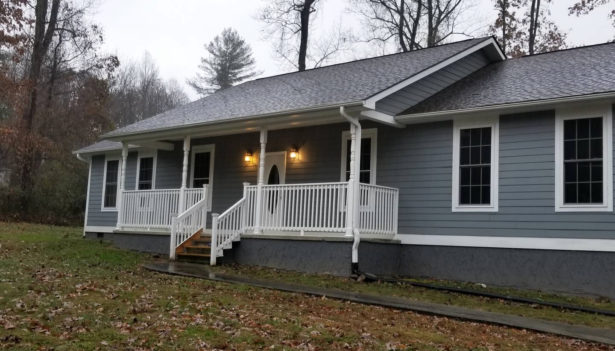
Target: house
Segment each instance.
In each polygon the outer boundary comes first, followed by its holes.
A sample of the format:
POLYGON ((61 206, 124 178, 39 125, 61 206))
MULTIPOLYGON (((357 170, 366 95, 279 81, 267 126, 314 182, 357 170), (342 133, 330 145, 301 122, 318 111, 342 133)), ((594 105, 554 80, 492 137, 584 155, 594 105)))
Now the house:
POLYGON ((233 262, 349 276, 353 270, 385 275, 421 276, 615 297, 615 215, 613 211, 613 104, 615 100, 615 44, 589 46, 507 60, 494 39, 488 36, 406 53, 401 53, 253 80, 103 135, 102 141, 74 152, 90 166, 84 236, 110 240, 120 247, 167 254, 173 259, 206 259, 208 263, 233 262))

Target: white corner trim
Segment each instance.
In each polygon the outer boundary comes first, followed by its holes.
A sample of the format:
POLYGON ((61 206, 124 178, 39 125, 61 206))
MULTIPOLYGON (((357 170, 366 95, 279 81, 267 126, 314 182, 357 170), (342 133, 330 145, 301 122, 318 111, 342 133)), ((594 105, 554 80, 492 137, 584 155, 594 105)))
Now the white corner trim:
POLYGON ((409 245, 442 246, 466 247, 489 248, 525 249, 548 250, 585 251, 611 252, 615 252, 615 240, 605 239, 581 239, 559 238, 512 237, 478 236, 425 235, 412 234, 397 234, 396 239, 400 240, 400 244, 409 245))
POLYGON ((116 227, 114 226, 85 226, 84 229, 84 235, 86 231, 87 232, 91 232, 106 233, 113 233, 116 229, 116 227))
POLYGON ((490 117, 456 120, 455 119, 453 129, 452 186, 452 212, 498 212, 499 208, 499 116, 490 116, 490 117), (459 173, 460 135, 461 129, 476 128, 482 128, 484 127, 491 127, 491 167, 490 194, 491 204, 487 205, 459 205, 459 173))
POLYGON ((152 175, 152 189, 156 189, 156 184, 157 162, 157 150, 152 151, 139 151, 138 154, 136 167, 135 186, 134 190, 138 190, 139 183, 140 163, 142 158, 148 158, 150 157, 153 158, 152 168, 153 166, 152 175))
POLYGON ((498 45, 493 38, 489 38, 451 57, 402 81, 368 98, 363 103, 364 107, 374 110, 377 101, 398 91, 411 84, 440 70, 445 67, 458 61, 463 58, 488 46, 493 45, 497 48, 501 58, 505 61, 505 58, 499 49, 498 45))
POLYGON ((117 205, 119 198, 121 195, 120 191, 121 171, 122 163, 119 156, 113 155, 105 155, 103 174, 102 190, 101 193, 102 194, 101 201, 101 212, 117 212, 118 210, 117 205), (104 202, 106 191, 107 163, 110 161, 118 161, 118 165, 117 186, 116 205, 113 207, 105 207, 104 202))
POLYGON ((556 109, 555 126, 555 212, 613 212, 613 145, 612 104, 587 104, 563 109, 556 109), (564 185, 563 165, 564 161, 563 133, 564 121, 570 119, 592 118, 593 117, 603 117, 603 204, 565 204, 563 191, 564 185))
POLYGON ((210 152, 209 182, 207 192, 208 200, 208 204, 209 208, 213 208, 212 207, 214 176, 214 168, 215 148, 215 144, 208 144, 204 145, 197 145, 191 147, 191 153, 190 164, 191 170, 189 171, 190 175, 189 184, 186 186, 191 189, 193 184, 194 179, 195 165, 195 154, 202 152, 210 152))
MULTIPOLYGON (((377 171, 377 128, 372 128, 368 129, 362 129, 362 139, 371 139, 370 162, 370 184, 376 185, 377 171)), ((343 131, 342 134, 341 157, 340 180, 342 182, 346 182, 345 176, 346 170, 346 160, 348 151, 347 148, 347 141, 351 139, 350 131, 343 131)))
POLYGON ((83 226, 84 226, 83 236, 85 236, 85 229, 87 225, 88 216, 89 212, 90 192, 91 185, 92 169, 92 163, 91 158, 88 158, 88 179, 87 184, 86 199, 86 203, 84 217, 84 222, 83 226))

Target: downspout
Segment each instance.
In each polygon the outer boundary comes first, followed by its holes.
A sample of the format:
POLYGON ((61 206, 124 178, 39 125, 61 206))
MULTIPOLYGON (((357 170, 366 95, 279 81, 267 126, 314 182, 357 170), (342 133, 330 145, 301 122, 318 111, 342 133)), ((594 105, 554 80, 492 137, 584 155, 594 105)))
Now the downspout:
POLYGON ((353 275, 360 275, 358 255, 358 250, 360 242, 360 234, 357 228, 358 227, 359 209, 357 198, 359 198, 359 175, 357 171, 359 168, 357 165, 357 159, 360 160, 361 130, 361 126, 357 118, 355 118, 347 114, 344 106, 340 106, 340 113, 351 125, 351 137, 353 141, 351 144, 351 174, 353 175, 351 184, 352 196, 348 196, 353 200, 348 202, 347 206, 352 206, 352 210, 348 212, 352 212, 351 223, 353 239, 351 265, 351 271, 353 275))

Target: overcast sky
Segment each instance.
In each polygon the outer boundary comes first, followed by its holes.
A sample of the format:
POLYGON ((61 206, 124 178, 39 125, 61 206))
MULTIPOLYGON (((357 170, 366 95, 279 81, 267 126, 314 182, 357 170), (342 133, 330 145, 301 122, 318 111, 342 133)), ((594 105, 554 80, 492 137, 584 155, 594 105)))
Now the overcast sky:
MULTIPOLYGON (((205 54, 204 44, 209 42, 226 27, 234 27, 252 47, 258 68, 266 76, 292 71, 292 67, 276 58, 272 46, 272 39, 263 34, 263 25, 257 18, 258 11, 268 2, 263 0, 99 0, 91 20, 103 27, 105 39, 104 50, 119 57, 122 62, 140 59, 146 51, 150 53, 159 67, 162 77, 166 79, 176 79, 183 87, 192 100, 198 96, 184 83, 195 74, 201 56, 205 54)), ((568 16, 567 8, 574 0, 557 0, 551 6, 552 18, 561 29, 568 34, 568 44, 576 46, 605 42, 615 37, 615 30, 607 16, 609 9, 605 8, 583 17, 568 16)), ((349 0, 323 0, 323 7, 315 21, 313 38, 329 34, 341 27, 359 36, 363 33, 360 19, 348 6, 349 0)), ((492 5, 493 0, 476 0, 476 5, 468 12, 468 16, 464 21, 469 32, 476 37, 486 33, 487 26, 495 17, 492 5)), ((336 61, 343 61, 379 54, 376 52, 368 52, 365 46, 357 46, 341 55, 336 61)))

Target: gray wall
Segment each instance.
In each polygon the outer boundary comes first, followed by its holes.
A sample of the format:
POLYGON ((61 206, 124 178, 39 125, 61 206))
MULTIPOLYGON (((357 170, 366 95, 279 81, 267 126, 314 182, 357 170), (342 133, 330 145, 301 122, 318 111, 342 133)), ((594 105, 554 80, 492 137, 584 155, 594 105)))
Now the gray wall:
MULTIPOLYGON (((615 215, 611 213, 554 213, 554 111, 544 111, 521 114, 500 116, 500 160, 499 213, 467 213, 451 211, 453 121, 411 125, 401 129, 378 125, 378 149, 377 184, 400 188, 399 234, 464 235, 588 238, 615 239, 615 215)), ((269 132, 268 151, 289 151, 294 144, 300 147, 301 161, 287 161, 286 183, 339 181, 341 160, 341 132, 348 129, 347 123, 269 132)), ((242 183, 246 181, 255 184, 258 164, 246 165, 242 159, 247 149, 258 155, 258 133, 245 134, 194 140, 192 145, 215 144, 213 211, 221 213, 242 197, 242 183)), ((181 183, 182 148, 179 141, 173 151, 158 151, 156 188, 178 188, 181 183)), ((100 213, 102 187, 103 157, 93 157, 89 225, 115 225, 116 213, 100 213)), ((126 185, 130 188, 134 187, 137 153, 129 153, 126 185)), ((363 122, 364 129, 376 126, 372 123, 363 122)))
POLYGON ((578 213, 555 213, 555 202, 554 153, 555 123, 553 110, 521 114, 500 116, 499 212, 495 213, 467 213, 451 211, 452 185, 452 121, 407 126, 405 129, 379 129, 378 148, 378 184, 400 188, 399 229, 400 234, 465 235, 540 237, 593 238, 615 239, 615 216, 612 212, 578 213))
POLYGON ((376 104, 376 110, 393 115, 397 114, 415 105, 447 87, 489 64, 489 60, 482 50, 480 50, 416 82, 383 99, 379 100, 376 104))

